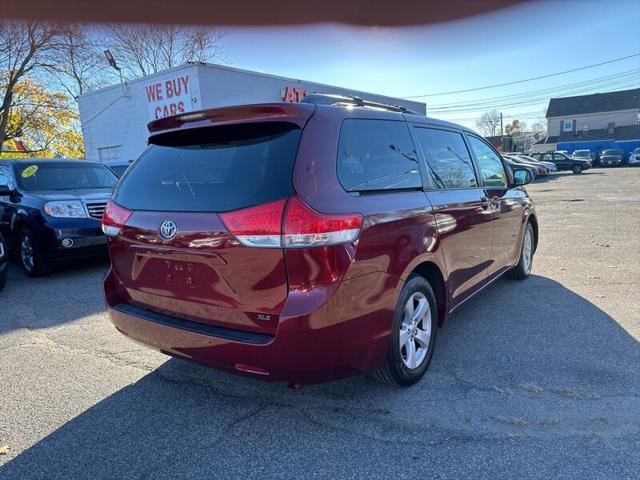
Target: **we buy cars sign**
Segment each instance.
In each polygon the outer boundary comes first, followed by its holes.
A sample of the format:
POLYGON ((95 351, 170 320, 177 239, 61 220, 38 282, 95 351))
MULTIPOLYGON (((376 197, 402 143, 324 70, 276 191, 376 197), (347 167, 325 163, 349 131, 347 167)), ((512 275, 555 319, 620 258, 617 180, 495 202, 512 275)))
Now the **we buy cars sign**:
POLYGON ((159 79, 154 82, 145 85, 145 97, 147 102, 149 119, 153 120, 190 111, 193 109, 193 92, 194 88, 192 75, 188 74, 179 74, 163 79, 159 79))

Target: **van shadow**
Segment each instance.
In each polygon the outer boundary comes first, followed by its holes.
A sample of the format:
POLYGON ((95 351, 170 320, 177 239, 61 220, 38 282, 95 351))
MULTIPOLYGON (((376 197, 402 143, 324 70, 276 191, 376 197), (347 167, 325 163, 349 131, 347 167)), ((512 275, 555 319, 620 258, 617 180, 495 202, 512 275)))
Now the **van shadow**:
POLYGON ((55 270, 49 277, 31 278, 26 276, 15 260, 9 263, 8 280, 4 290, 0 291, 0 334, 16 329, 23 328, 37 329, 50 327, 101 312, 105 311, 101 281, 108 267, 108 257, 98 257, 62 266, 55 270))
MULTIPOLYGON (((480 430, 486 432, 486 423, 476 424, 474 418, 508 410, 515 395, 503 395, 499 389, 517 389, 516 385, 535 384, 536 390, 517 397, 517 408, 523 418, 541 416, 540 409, 555 409, 562 414, 574 397, 548 393, 561 388, 576 395, 607 396, 628 393, 640 399, 640 345, 606 313, 582 297, 547 278, 534 275, 526 282, 499 281, 478 296, 465 303, 439 332, 438 344, 430 371, 418 385, 404 389, 382 386, 365 376, 290 391, 281 384, 264 383, 215 371, 179 360, 171 360, 133 384, 102 400, 32 446, 0 469, 1 478, 252 478, 297 477, 322 466, 327 477, 340 475, 346 464, 358 464, 359 475, 391 475, 402 457, 421 454, 439 441, 455 447, 458 437, 465 446, 480 430), (407 409, 422 412, 406 420, 407 409), (470 422, 458 420, 459 411, 464 411, 470 422), (406 440, 407 428, 415 437, 409 444, 406 440)), ((518 462, 514 459, 511 467, 499 462, 506 478, 517 476, 518 462)), ((620 415, 607 405, 597 416, 620 415)), ((469 476, 474 476, 474 461, 469 453, 469 476)), ((502 424, 493 433, 506 435, 502 424)))

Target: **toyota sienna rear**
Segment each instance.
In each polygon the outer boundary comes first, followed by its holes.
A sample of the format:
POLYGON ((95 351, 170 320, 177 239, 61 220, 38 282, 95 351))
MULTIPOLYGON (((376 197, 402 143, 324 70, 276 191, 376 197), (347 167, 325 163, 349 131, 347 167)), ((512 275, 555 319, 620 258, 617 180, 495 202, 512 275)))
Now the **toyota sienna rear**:
POLYGON ((103 286, 112 321, 123 334, 172 356, 255 377, 299 383, 314 383, 373 370, 384 382, 411 384, 423 376, 433 353, 437 328, 448 312, 498 275, 507 272, 521 278, 528 276, 538 236, 532 204, 521 185, 530 179, 524 169, 515 180, 485 142, 458 127, 402 112, 395 108, 348 108, 308 104, 269 104, 215 109, 161 119, 150 124, 149 147, 121 178, 103 216, 103 230, 108 237, 111 265, 103 286), (494 242, 494 230, 505 237, 494 242))

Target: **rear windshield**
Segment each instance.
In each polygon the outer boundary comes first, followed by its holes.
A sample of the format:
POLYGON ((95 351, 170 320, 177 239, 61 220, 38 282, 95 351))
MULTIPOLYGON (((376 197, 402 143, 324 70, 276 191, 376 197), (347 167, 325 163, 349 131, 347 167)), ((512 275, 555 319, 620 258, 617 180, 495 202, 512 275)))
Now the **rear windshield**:
POLYGON ((163 135, 152 139, 153 143, 126 172, 115 190, 113 199, 119 204, 133 210, 179 211, 202 212, 225 212, 277 200, 293 194, 292 172, 302 130, 291 124, 278 122, 270 122, 203 128, 163 135))
POLYGON ((588 157, 590 156, 590 152, 585 150, 577 150, 579 151, 575 151, 573 155, 577 157, 588 157))
POLYGON ((82 161, 64 163, 52 161, 16 164, 16 177, 21 188, 26 191, 51 190, 76 190, 89 189, 112 188, 116 184, 117 178, 109 169, 102 165, 90 164, 83 164, 82 161))

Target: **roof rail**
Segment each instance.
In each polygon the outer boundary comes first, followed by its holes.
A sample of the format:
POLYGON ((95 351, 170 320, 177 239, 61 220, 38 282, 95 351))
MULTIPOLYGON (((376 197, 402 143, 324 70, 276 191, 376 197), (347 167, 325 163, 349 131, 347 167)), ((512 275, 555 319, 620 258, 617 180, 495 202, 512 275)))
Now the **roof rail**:
POLYGON ((305 103, 319 105, 346 106, 368 107, 382 109, 395 112, 422 115, 421 113, 411 110, 399 105, 394 105, 371 101, 355 96, 351 96, 335 94, 314 93, 306 95, 302 100, 301 103, 305 103))

